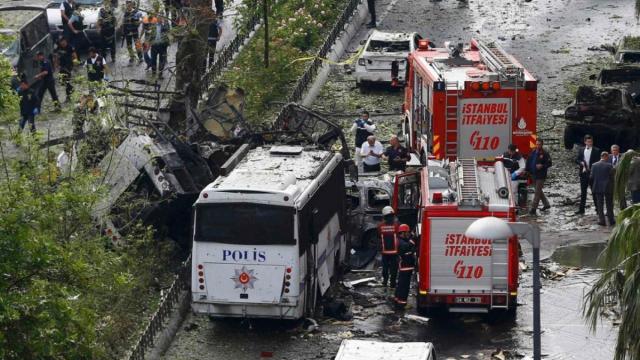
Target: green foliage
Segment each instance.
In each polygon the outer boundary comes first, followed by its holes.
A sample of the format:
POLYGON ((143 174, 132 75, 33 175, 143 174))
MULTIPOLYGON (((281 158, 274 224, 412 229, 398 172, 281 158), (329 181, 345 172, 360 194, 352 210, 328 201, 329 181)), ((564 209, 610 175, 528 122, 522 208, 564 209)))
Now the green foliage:
MULTIPOLYGON (((247 94, 245 112, 245 117, 254 123, 261 124, 271 120, 269 112, 271 104, 284 101, 298 78, 304 71, 310 60, 304 61, 293 61, 301 58, 305 58, 315 55, 324 38, 335 22, 346 2, 345 0, 312 1, 308 0, 288 0, 271 6, 269 19, 270 29, 269 49, 270 53, 270 63, 267 69, 264 64, 264 34, 262 30, 250 42, 234 62, 231 69, 224 75, 222 81, 227 82, 230 86, 243 88, 247 94)), ((240 9, 240 19, 247 19, 254 15, 261 15, 263 1, 246 1, 240 9)), ((240 33, 246 24, 239 20, 235 25, 240 33)))
POLYGON ((137 224, 130 232, 123 247, 113 249, 110 241, 97 232, 91 215, 94 204, 104 195, 99 186, 99 179, 85 172, 74 172, 69 178, 56 178, 55 170, 33 142, 27 140, 21 145, 27 157, 17 161, 3 161, 12 178, 0 180, 0 256, 0 355, 1 359, 70 359, 118 357, 141 321, 141 316, 149 310, 150 299, 157 298, 157 292, 168 279, 166 269, 171 269, 171 256, 175 250, 171 242, 155 242, 152 230, 137 224))

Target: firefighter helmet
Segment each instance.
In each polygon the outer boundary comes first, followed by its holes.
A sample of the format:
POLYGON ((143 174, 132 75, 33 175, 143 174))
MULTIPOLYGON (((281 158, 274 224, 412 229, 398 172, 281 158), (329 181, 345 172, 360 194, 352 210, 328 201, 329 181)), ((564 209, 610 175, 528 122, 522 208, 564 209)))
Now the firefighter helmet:
POLYGON ((399 232, 410 232, 410 227, 406 224, 401 224, 398 229, 399 232))
POLYGON ((382 215, 385 216, 394 214, 394 209, 390 206, 385 206, 382 210, 382 215))

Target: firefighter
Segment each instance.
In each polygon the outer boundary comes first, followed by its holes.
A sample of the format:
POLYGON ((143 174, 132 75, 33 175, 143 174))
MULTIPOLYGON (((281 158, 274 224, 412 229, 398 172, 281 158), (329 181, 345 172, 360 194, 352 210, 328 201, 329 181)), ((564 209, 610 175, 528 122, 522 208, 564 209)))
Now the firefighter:
POLYGON ((138 60, 141 64, 143 57, 142 50, 142 46, 140 42, 138 33, 142 18, 142 14, 138 9, 134 8, 134 3, 129 0, 126 3, 126 9, 123 18, 123 41, 126 41, 126 45, 129 56, 129 63, 133 63, 137 55, 138 60))
POLYGON ((399 268, 398 282, 395 294, 395 304, 398 309, 402 309, 406 306, 410 288, 412 275, 415 267, 416 261, 415 250, 416 252, 416 245, 411 235, 410 228, 407 224, 402 224, 398 227, 399 247, 399 255, 400 259, 399 268))
POLYGON ((388 284, 391 288, 395 288, 398 269, 398 248, 399 244, 398 233, 398 224, 392 206, 385 206, 382 210, 383 220, 378 227, 378 231, 380 236, 381 242, 382 267, 383 285, 385 288, 388 284))

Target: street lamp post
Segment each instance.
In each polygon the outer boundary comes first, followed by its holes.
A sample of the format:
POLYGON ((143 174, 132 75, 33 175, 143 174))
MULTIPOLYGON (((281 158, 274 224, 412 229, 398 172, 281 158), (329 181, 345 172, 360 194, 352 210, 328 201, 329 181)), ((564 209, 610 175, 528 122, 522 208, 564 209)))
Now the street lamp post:
POLYGON ((533 251, 533 360, 541 360, 541 330, 540 307, 540 236, 539 229, 535 226, 527 223, 517 222, 508 222, 502 219, 494 217, 485 217, 477 220, 472 223, 465 232, 465 236, 471 238, 495 240, 509 238, 515 235, 525 238, 532 245, 533 251))

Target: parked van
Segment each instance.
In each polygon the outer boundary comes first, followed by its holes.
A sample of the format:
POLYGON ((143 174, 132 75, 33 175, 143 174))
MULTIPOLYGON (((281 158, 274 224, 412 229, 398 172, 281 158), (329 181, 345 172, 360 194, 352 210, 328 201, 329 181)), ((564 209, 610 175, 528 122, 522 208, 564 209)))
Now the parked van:
POLYGON ((17 74, 25 73, 30 82, 39 71, 39 66, 34 56, 40 51, 44 53, 46 58, 50 58, 53 52, 53 41, 49 33, 48 21, 46 14, 46 7, 42 7, 30 5, 20 5, 16 6, 0 6, 0 55, 5 56, 9 60, 17 74))

